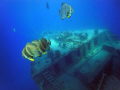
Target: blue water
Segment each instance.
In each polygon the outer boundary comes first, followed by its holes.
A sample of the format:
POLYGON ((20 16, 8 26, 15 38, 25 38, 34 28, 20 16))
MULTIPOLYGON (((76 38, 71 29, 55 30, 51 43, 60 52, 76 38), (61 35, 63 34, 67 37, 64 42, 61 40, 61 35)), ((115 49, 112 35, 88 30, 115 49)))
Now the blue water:
POLYGON ((37 86, 31 77, 31 73, 30 68, 31 68, 29 60, 23 59, 21 54, 22 50, 27 42, 31 42, 34 39, 38 39, 41 32, 45 30, 53 31, 57 31, 59 30, 63 31, 68 30, 89 29, 108 29, 112 32, 117 35, 120 35, 120 1, 118 0, 0 0, 0 90, 39 90, 37 86), (61 20, 61 18, 59 15, 58 9, 61 9, 61 3, 64 2, 69 4, 73 7, 74 11, 73 15, 69 19, 61 20), (49 4, 49 9, 46 8, 46 2, 50 3, 49 4))

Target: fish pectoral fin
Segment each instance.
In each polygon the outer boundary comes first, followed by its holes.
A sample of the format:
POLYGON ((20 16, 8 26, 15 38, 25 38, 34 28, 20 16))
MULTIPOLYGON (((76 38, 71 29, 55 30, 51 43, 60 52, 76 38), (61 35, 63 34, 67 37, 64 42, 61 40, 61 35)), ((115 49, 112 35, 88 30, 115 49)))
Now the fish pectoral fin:
POLYGON ((70 18, 71 16, 72 15, 68 15, 67 18, 70 18))
POLYGON ((34 59, 32 58, 28 59, 31 61, 34 61, 34 59))
POLYGON ((43 52, 43 54, 47 54, 47 52, 43 52))

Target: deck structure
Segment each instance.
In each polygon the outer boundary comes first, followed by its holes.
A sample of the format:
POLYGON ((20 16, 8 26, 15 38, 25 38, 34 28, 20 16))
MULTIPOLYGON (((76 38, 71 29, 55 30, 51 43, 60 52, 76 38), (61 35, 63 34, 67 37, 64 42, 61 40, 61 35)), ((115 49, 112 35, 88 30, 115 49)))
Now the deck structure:
POLYGON ((57 45, 61 48, 52 49, 52 45, 50 51, 48 51, 48 55, 36 59, 35 62, 31 62, 31 75, 34 80, 38 86, 40 90, 96 90, 94 89, 100 90, 100 88, 104 88, 101 86, 103 86, 104 78, 113 74, 114 76, 119 77, 119 75, 115 73, 118 68, 118 72, 119 71, 118 67, 120 62, 120 44, 119 39, 116 39, 113 34, 112 34, 107 30, 92 30, 92 35, 84 31, 84 33, 82 32, 83 34, 87 33, 86 35, 87 37, 86 38, 82 37, 78 38, 78 35, 77 37, 74 37, 78 39, 71 39, 64 40, 66 43, 63 42, 64 35, 63 37, 62 35, 62 40, 60 40, 61 38, 54 38, 58 44, 57 45), (63 49, 67 51, 66 52, 62 51, 63 49), (44 60, 43 62, 40 60, 44 60), (77 46, 76 44, 77 42, 77 46))

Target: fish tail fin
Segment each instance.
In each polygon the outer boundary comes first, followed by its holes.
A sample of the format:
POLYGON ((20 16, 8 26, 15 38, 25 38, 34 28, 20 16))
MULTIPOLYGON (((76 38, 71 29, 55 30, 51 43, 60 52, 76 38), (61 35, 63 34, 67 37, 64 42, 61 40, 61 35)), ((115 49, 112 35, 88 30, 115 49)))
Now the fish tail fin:
POLYGON ((60 16, 61 12, 58 8, 59 14, 60 16))

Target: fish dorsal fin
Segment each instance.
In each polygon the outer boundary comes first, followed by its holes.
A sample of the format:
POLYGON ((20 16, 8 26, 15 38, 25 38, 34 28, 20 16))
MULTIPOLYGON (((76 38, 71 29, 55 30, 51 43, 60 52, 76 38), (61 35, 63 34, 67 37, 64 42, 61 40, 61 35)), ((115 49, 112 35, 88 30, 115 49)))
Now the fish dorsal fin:
POLYGON ((37 46, 38 42, 39 44, 38 40, 35 39, 31 42, 37 46))
POLYGON ((66 4, 62 2, 62 6, 66 4))

